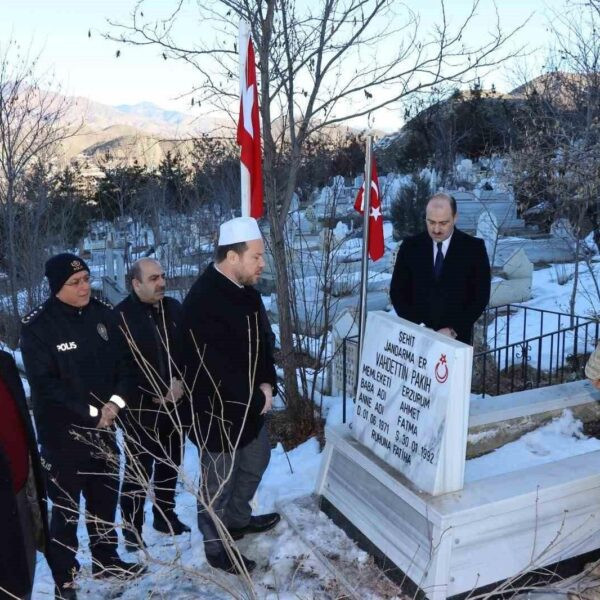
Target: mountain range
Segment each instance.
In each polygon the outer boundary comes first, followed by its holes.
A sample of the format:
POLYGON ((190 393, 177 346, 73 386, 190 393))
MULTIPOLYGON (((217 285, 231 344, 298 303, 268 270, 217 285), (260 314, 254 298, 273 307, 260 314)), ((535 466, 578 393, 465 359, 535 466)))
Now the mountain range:
POLYGON ((131 163, 135 160, 151 167, 156 166, 168 152, 180 151, 184 156, 192 145, 192 139, 204 135, 232 135, 233 131, 230 120, 207 117, 195 116, 181 112, 164 109, 150 102, 142 102, 137 104, 112 106, 93 101, 83 97, 61 97, 69 106, 64 121, 75 130, 75 134, 63 142, 62 147, 63 160, 68 161, 76 159, 84 163, 93 163, 109 154, 114 161, 131 163))

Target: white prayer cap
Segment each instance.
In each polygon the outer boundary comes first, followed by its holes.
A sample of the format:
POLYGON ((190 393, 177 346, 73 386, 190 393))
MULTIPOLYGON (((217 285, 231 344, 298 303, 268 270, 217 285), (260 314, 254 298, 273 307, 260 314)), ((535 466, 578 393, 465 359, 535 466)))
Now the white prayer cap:
POLYGON ((220 227, 218 245, 222 246, 262 239, 261 233, 259 229, 257 221, 251 217, 237 217, 223 223, 220 227))

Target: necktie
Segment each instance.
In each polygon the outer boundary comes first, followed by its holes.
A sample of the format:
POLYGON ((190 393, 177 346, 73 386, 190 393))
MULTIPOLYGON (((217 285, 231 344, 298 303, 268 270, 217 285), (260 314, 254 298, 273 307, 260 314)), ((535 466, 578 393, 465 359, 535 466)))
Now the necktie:
POLYGON ((434 264, 434 275, 436 280, 440 278, 442 271, 444 258, 442 250, 442 242, 437 242, 437 251, 434 264))

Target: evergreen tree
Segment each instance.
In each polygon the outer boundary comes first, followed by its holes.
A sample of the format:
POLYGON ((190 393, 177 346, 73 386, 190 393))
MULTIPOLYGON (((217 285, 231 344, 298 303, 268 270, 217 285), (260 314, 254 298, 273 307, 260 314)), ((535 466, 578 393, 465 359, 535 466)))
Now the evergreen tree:
POLYGON ((411 175, 411 183, 400 190, 396 198, 392 203, 391 212, 391 218, 394 229, 394 239, 402 239, 420 232, 424 229, 425 213, 426 205, 430 195, 429 182, 415 174, 411 175))

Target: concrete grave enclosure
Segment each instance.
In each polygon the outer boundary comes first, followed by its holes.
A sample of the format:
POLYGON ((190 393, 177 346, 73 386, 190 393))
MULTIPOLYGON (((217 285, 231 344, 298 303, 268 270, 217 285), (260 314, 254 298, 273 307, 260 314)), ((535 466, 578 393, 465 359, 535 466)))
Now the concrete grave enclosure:
POLYGON ((359 373, 359 378, 351 425, 328 427, 316 493, 395 565, 432 600, 439 600, 496 582, 600 548, 600 451, 473 481, 464 480, 468 432, 503 431, 510 424, 517 436, 527 430, 537 414, 559 414, 564 407, 596 411, 597 393, 583 381, 469 403, 472 348, 390 314, 376 311, 369 313, 359 373))

